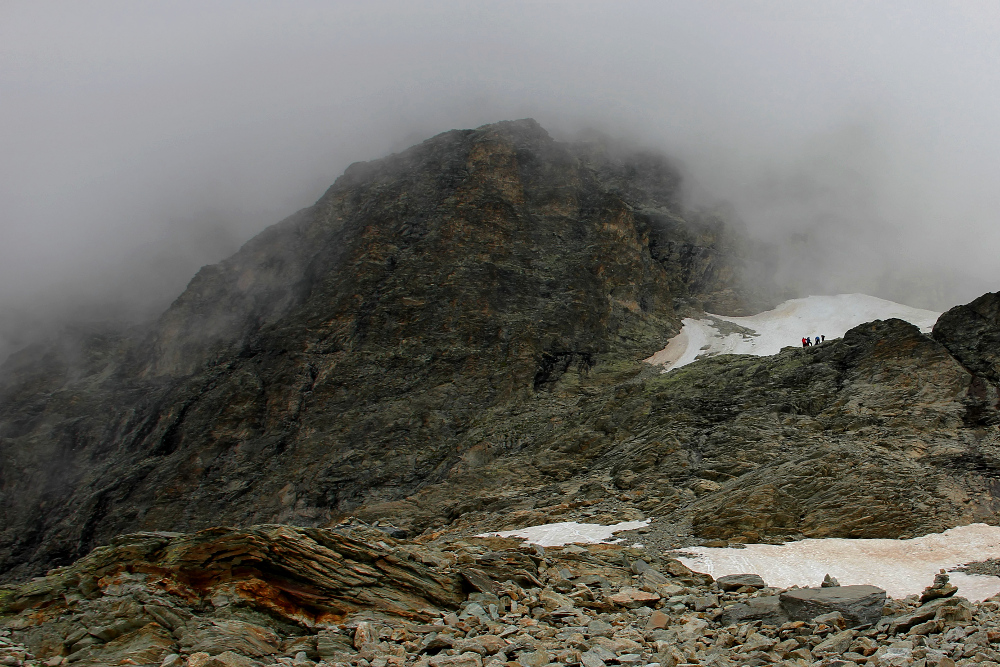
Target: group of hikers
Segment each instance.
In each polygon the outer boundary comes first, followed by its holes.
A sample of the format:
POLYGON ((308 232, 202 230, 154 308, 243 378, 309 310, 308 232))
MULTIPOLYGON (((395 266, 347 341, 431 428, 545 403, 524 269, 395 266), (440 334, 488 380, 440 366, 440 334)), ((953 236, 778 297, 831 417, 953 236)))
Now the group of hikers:
POLYGON ((801 340, 803 347, 808 347, 814 345, 818 345, 825 340, 825 335, 820 336, 816 336, 814 344, 809 336, 803 337, 801 340))

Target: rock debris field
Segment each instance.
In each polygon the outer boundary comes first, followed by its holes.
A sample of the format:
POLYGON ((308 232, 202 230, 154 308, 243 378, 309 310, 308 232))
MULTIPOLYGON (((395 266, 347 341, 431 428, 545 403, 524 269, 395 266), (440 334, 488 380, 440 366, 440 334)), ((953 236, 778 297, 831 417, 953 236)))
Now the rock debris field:
POLYGON ((961 596, 942 571, 918 594, 895 600, 877 585, 842 585, 832 576, 817 587, 778 587, 752 572, 717 577, 693 571, 678 560, 619 542, 545 547, 501 537, 396 540, 383 530, 356 522, 331 530, 269 525, 240 530, 218 528, 194 533, 142 533, 124 536, 73 564, 21 585, 0 588, 0 665, 149 665, 157 667, 317 667, 651 667, 755 665, 823 666, 882 665, 1000 665, 1000 596, 976 602, 961 596))

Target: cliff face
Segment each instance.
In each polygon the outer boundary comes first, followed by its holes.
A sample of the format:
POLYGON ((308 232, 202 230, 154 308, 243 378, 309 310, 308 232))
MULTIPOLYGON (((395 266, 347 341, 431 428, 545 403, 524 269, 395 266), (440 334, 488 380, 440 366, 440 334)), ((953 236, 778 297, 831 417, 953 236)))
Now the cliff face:
POLYGON ((680 314, 708 303, 735 313, 754 305, 750 293, 741 291, 739 244, 717 221, 687 217, 677 202, 678 175, 664 159, 645 154, 615 159, 599 146, 555 143, 534 121, 525 120, 442 134, 395 156, 351 166, 318 202, 252 239, 233 258, 203 269, 149 332, 70 332, 55 346, 26 350, 6 363, 0 403, 0 570, 13 577, 29 568, 78 556, 119 532, 137 529, 190 529, 225 523, 280 521, 316 526, 368 502, 400 499, 445 478, 468 456, 502 457, 538 445, 536 431, 549 423, 514 424, 494 416, 529 409, 567 377, 586 377, 593 368, 630 364, 656 350, 678 329, 680 314))

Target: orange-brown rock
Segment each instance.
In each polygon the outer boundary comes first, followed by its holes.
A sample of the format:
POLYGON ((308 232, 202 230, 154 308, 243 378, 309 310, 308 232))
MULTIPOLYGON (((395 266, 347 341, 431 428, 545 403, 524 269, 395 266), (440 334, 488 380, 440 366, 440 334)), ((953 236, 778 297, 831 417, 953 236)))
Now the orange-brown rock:
MULTIPOLYGON (((59 613, 68 589, 86 595, 99 589, 107 594, 125 594, 137 580, 146 586, 180 597, 192 603, 242 604, 306 626, 334 625, 356 610, 364 609, 400 617, 426 619, 428 609, 455 607, 464 599, 460 575, 436 570, 411 559, 407 551, 369 543, 328 530, 272 525, 239 530, 219 528, 188 534, 141 533, 123 536, 109 546, 99 548, 70 567, 62 568, 19 588, 3 605, 11 611, 37 609, 40 614, 59 613)), ((213 631, 249 637, 245 653, 268 654, 267 646, 278 641, 265 633, 256 638, 248 628, 231 631, 205 626, 203 637, 191 639, 195 651, 210 646, 213 631)))

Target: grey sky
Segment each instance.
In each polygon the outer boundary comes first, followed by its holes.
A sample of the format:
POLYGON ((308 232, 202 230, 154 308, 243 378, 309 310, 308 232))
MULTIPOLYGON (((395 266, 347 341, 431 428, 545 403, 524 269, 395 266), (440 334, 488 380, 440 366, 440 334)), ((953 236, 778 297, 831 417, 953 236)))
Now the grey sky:
POLYGON ((0 347, 23 341, 28 324, 62 316, 155 315, 202 264, 219 260, 265 226, 314 201, 349 163, 381 156, 448 129, 531 115, 559 137, 590 126, 678 156, 690 177, 693 202, 728 201, 753 232, 785 242, 783 274, 806 291, 864 290, 917 305, 943 307, 1000 286, 1000 224, 1000 11, 994 2, 502 2, 298 2, 0 2, 0 339, 0 347))

